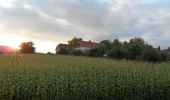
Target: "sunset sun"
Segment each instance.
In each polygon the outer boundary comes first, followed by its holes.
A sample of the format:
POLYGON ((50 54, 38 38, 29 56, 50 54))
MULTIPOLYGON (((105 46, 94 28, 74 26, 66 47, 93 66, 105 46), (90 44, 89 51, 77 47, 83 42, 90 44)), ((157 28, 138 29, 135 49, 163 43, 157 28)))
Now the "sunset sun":
POLYGON ((39 52, 45 53, 49 52, 53 52, 54 54, 55 50, 56 43, 54 43, 46 41, 38 40, 31 38, 23 36, 11 34, 6 34, 0 33, 0 45, 4 46, 8 46, 13 49, 19 49, 20 44, 24 42, 33 41, 35 42, 36 47, 36 51, 39 52), (46 46, 46 48, 43 47, 46 46))
POLYGON ((13 35, 9 34, 11 35, 7 34, 1 34, 0 32, 0 45, 5 45, 11 47, 13 49, 18 49, 20 44, 20 43, 26 40, 26 38, 19 36, 13 35))

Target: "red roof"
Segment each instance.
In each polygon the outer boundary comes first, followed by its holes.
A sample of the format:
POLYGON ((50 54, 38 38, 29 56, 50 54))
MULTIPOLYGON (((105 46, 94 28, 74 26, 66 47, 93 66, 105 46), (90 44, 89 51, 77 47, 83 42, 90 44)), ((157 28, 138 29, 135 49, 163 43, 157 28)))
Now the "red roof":
POLYGON ((89 41, 81 41, 77 47, 79 48, 82 47, 95 47, 98 43, 93 42, 89 41))

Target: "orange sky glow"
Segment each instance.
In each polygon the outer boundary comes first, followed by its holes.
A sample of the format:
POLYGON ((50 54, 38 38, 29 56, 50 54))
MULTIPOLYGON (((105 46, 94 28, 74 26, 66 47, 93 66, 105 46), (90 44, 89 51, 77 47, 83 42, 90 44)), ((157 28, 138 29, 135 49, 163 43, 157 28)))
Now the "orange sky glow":
POLYGON ((37 52, 47 53, 48 52, 53 52, 53 53, 55 52, 55 48, 57 44, 55 43, 50 42, 46 41, 42 41, 28 38, 23 36, 20 36, 12 34, 8 34, 0 33, 0 45, 7 46, 9 46, 13 49, 19 49, 19 45, 23 42, 33 41, 35 43, 36 51, 37 52))

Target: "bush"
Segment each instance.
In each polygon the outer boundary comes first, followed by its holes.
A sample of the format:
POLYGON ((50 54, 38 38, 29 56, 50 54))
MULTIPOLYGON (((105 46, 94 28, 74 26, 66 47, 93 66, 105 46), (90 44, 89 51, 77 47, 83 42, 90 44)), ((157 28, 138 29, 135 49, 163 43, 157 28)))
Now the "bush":
POLYGON ((69 54, 69 50, 66 48, 62 48, 58 51, 60 52, 56 52, 58 53, 56 54, 67 55, 69 54))
POLYGON ((47 55, 53 55, 53 53, 49 52, 47 52, 47 55))
POLYGON ((81 50, 73 50, 72 54, 75 56, 81 56, 82 54, 81 50))
POLYGON ((159 62, 166 61, 168 58, 168 54, 165 52, 159 51, 158 55, 159 57, 159 62))
POLYGON ((114 47, 113 47, 109 53, 108 55, 110 58, 119 59, 127 58, 128 52, 124 49, 121 47, 116 47, 118 48, 114 47))
POLYGON ((170 60, 170 52, 167 52, 167 60, 170 60))
POLYGON ((91 49, 90 49, 88 53, 88 56, 93 57, 103 57, 104 53, 104 49, 99 47, 98 48, 96 47, 91 49))
POLYGON ((158 52, 157 54, 156 50, 152 49, 147 49, 143 51, 142 56, 142 60, 153 62, 158 62, 158 52))
POLYGON ((154 49, 147 49, 143 51, 142 56, 142 60, 152 62, 160 62, 168 60, 167 59, 167 54, 164 52, 159 51, 154 49))

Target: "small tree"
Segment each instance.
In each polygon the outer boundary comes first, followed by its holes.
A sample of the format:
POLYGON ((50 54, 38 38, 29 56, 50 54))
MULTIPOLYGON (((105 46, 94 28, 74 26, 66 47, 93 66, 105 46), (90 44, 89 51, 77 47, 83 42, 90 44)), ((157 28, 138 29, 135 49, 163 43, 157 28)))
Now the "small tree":
POLYGON ((34 42, 30 42, 32 41, 28 42, 25 42, 21 43, 19 47, 20 47, 20 52, 23 53, 35 53, 35 51, 34 42))
POLYGON ((115 39, 112 44, 114 47, 121 47, 122 45, 122 43, 117 39, 115 39))
POLYGON ((111 49, 112 45, 110 41, 108 40, 102 40, 100 43, 101 47, 103 47, 106 51, 111 49))
POLYGON ((68 42, 68 48, 71 50, 76 48, 76 46, 78 46, 81 40, 82 42, 82 39, 80 38, 74 37, 73 39, 68 42))
POLYGON ((128 49, 130 57, 130 59, 140 59, 141 55, 142 55, 142 51, 143 51, 146 45, 145 41, 143 39, 139 38, 134 38, 133 40, 132 38, 128 44, 128 49))

